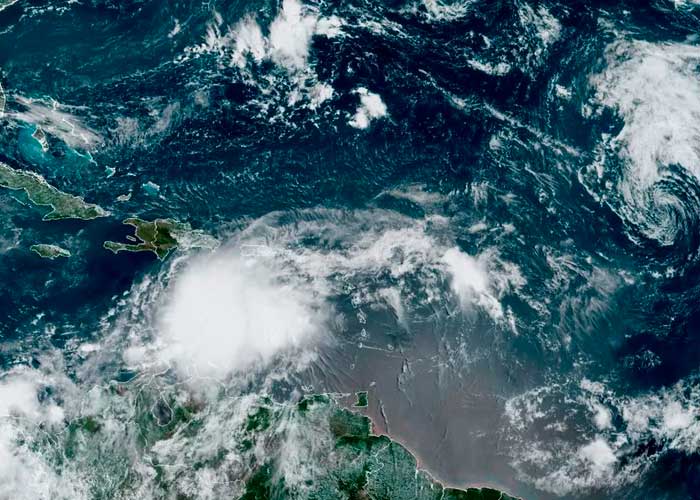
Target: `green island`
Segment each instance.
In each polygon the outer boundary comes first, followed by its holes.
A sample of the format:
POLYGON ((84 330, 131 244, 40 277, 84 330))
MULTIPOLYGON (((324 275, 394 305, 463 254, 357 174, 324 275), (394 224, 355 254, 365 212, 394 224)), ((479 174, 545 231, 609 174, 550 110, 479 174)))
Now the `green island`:
POLYGON ((366 391, 360 391, 356 393, 356 401, 354 405, 352 406, 359 408, 363 408, 368 406, 368 392, 366 391))
POLYGON ((171 251, 180 246, 207 248, 215 248, 218 244, 217 240, 199 230, 193 230, 189 224, 176 221, 172 219, 157 219, 149 221, 134 217, 123 220, 123 224, 135 227, 133 236, 127 236, 135 243, 126 243, 110 241, 106 241, 103 246, 116 254, 121 251, 139 252, 148 251, 152 252, 161 260, 165 259, 171 251))
POLYGON ((4 163, 0 162, 0 186, 13 190, 22 190, 26 193, 27 197, 34 205, 51 207, 51 211, 44 215, 43 220, 47 221, 65 219, 75 219, 88 220, 108 216, 110 213, 99 206, 85 202, 81 197, 72 195, 61 191, 48 183, 41 175, 30 171, 15 169, 4 163))
POLYGON ((49 244, 35 244, 30 247, 30 250, 34 252, 40 256, 40 257, 53 260, 59 257, 70 257, 71 255, 70 251, 55 245, 49 244))

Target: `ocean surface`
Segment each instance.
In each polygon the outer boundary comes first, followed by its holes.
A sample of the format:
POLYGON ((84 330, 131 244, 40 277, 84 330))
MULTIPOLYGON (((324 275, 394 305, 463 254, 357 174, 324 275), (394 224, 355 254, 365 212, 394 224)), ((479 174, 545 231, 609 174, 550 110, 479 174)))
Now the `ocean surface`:
MULTIPOLYGON (((39 183, 103 208, 105 217, 44 219, 50 208, 35 201, 28 190, 0 189, 0 499, 240 498, 247 477, 231 425, 247 411, 246 400, 293 404, 310 395, 367 393, 374 430, 404 445, 437 481, 458 488, 487 485, 524 499, 700 499, 700 1, 370 0, 194 1, 176 0, 0 0, 0 164, 41 175, 39 183), (142 396, 196 409, 202 432, 169 432, 153 441, 139 439, 146 418, 162 419, 162 404, 143 404, 142 396), (183 223, 161 254, 124 219, 183 223), (50 259, 31 248, 39 244, 57 246, 71 254, 50 259), (105 249, 106 241, 122 243, 120 252, 105 249)), ((278 460, 277 478, 301 489, 320 473, 292 451, 304 425, 262 432, 282 443, 277 451, 256 449, 256 461, 278 460)))

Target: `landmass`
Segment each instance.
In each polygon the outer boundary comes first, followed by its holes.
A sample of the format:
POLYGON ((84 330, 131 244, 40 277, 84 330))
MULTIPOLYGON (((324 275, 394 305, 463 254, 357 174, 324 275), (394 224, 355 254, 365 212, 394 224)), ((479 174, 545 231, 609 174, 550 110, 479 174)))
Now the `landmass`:
MULTIPOLYGON (((344 408, 331 395, 310 395, 295 403, 276 403, 264 395, 251 399, 232 400, 232 413, 212 414, 206 403, 181 398, 156 395, 121 387, 115 390, 119 398, 133 398, 137 446, 150 457, 152 450, 181 450, 183 446, 197 446, 198 450, 210 449, 210 453, 196 453, 186 464, 178 453, 170 457, 160 455, 165 462, 152 461, 153 475, 163 498, 193 499, 191 475, 203 470, 208 474, 236 478, 235 484, 225 497, 241 500, 500 500, 516 500, 505 493, 491 488, 475 488, 457 489, 444 486, 418 467, 416 459, 406 448, 388 437, 373 434, 371 421, 368 417, 344 408), (220 427, 219 418, 227 422, 226 439, 213 443, 209 428, 211 418, 215 418, 214 429, 220 427)), ((86 455, 101 460, 91 450, 107 439, 109 426, 103 425, 100 416, 87 415, 70 422, 64 437, 64 454, 69 457, 86 455)), ((121 488, 132 487, 126 483, 107 492, 112 496, 121 488)))
POLYGON ((368 405, 368 392, 366 391, 360 391, 356 393, 356 403, 352 406, 360 408, 367 407, 368 405))
MULTIPOLYGON (((426 472, 418 468, 416 458, 403 446, 387 437, 373 434, 371 420, 367 417, 341 407, 327 395, 314 395, 305 398, 294 407, 292 415, 286 416, 306 431, 301 434, 307 437, 296 442, 300 456, 308 457, 307 468, 314 472, 300 485, 288 484, 280 479, 279 470, 285 457, 278 449, 269 449, 264 455, 268 459, 263 463, 256 463, 252 468, 241 500, 257 500, 277 498, 299 498, 323 500, 339 499, 401 500, 508 500, 513 498, 502 492, 488 488, 470 488, 462 490, 444 487, 426 472)), ((278 425, 279 414, 262 406, 249 415, 247 427, 251 447, 261 445, 260 430, 278 425)))
POLYGON ((15 169, 4 163, 0 162, 0 186, 13 190, 23 190, 34 205, 51 207, 52 210, 43 217, 45 221, 65 219, 73 219, 90 220, 110 215, 110 213, 97 205, 85 202, 81 197, 72 195, 61 191, 48 183, 41 175, 30 171, 15 169))
POLYGON ((49 244, 38 244, 30 246, 30 250, 38 254, 40 257, 50 259, 52 260, 59 257, 70 257, 71 255, 70 251, 55 245, 49 244))
POLYGON ((45 154, 49 149, 48 141, 46 135, 42 129, 37 125, 32 137, 41 145, 42 150, 45 154))
POLYGON ((122 223, 135 227, 134 236, 126 237, 135 243, 129 243, 106 241, 103 246, 116 254, 121 251, 139 252, 148 251, 153 252, 160 260, 164 260, 172 250, 183 244, 191 248, 196 247, 213 248, 218 245, 217 240, 199 230, 193 230, 189 224, 176 221, 172 219, 158 219, 151 221, 134 217, 125 219, 122 223))

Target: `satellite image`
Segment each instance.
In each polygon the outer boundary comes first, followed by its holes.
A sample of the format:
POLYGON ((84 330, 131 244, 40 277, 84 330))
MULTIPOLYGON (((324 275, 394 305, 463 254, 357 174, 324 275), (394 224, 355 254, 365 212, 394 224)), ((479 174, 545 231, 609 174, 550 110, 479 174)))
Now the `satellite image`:
POLYGON ((700 499, 700 0, 0 0, 0 500, 669 500, 700 499))

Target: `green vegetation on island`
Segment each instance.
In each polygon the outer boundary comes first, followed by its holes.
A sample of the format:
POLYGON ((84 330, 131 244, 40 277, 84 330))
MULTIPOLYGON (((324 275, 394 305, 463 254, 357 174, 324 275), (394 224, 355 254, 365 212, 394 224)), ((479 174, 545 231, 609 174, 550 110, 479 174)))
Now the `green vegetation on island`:
POLYGON ((30 250, 38 254, 40 257, 50 259, 52 260, 59 257, 70 257, 71 255, 70 251, 55 245, 47 244, 35 244, 30 247, 30 250))
POLYGON ((61 191, 48 183, 41 175, 30 171, 15 169, 4 163, 0 162, 0 186, 13 190, 22 190, 26 193, 27 197, 34 205, 51 207, 52 210, 43 217, 45 221, 65 219, 75 219, 88 220, 108 216, 109 212, 97 205, 85 202, 81 197, 72 195, 61 191))
POLYGON ((366 391, 360 391, 356 393, 356 403, 352 406, 360 408, 367 407, 368 405, 368 392, 366 391))
POLYGON ((134 236, 126 237, 135 243, 127 243, 108 241, 104 242, 104 248, 116 253, 123 251, 139 252, 146 251, 152 252, 161 260, 165 259, 171 251, 180 246, 214 248, 219 243, 212 237, 199 230, 193 230, 189 224, 180 222, 170 219, 158 219, 149 221, 134 217, 123 220, 123 223, 134 227, 134 236))

